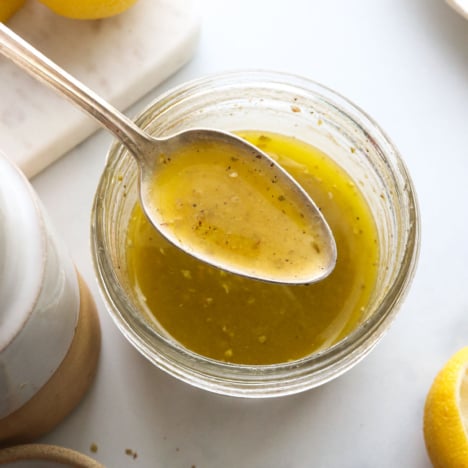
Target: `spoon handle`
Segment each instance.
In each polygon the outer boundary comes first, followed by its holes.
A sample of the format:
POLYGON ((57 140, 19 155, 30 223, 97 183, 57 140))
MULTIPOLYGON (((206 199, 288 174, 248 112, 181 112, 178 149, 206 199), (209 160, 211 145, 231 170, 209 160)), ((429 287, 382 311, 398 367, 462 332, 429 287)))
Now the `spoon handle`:
POLYGON ((0 22, 0 53, 33 76, 49 85, 95 119, 114 134, 133 154, 137 159, 141 159, 142 150, 148 139, 144 132, 132 121, 52 61, 0 22))

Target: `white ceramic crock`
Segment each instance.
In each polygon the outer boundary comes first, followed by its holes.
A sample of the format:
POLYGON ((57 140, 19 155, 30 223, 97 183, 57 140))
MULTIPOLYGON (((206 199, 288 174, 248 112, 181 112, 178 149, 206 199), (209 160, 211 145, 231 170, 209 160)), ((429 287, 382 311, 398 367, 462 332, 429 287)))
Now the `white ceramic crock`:
POLYGON ((11 441, 31 439, 49 429, 65 416, 77 402, 77 394, 69 401, 70 395, 63 383, 63 379, 68 380, 72 373, 94 373, 100 341, 96 312, 88 291, 76 270, 73 263, 60 239, 55 235, 44 209, 29 182, 16 167, 0 154, 0 444, 11 441), (93 333, 95 343, 89 343, 90 336, 86 337, 85 348, 93 347, 91 362, 84 363, 74 358, 74 370, 61 368, 70 365, 70 351, 74 342, 79 339, 78 333, 83 327, 79 316, 83 314, 94 316, 85 318, 91 320, 92 328, 83 330, 86 334, 93 333), (55 397, 60 396, 68 403, 47 414, 46 409, 56 385, 55 397), (83 303, 88 304, 83 311, 83 303))

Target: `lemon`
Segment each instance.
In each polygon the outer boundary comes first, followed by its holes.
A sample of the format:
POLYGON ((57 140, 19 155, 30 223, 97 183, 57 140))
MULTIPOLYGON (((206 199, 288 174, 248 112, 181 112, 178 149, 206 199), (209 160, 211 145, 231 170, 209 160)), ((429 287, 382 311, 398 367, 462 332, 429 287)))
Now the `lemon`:
POLYGON ((0 22, 5 22, 18 10, 22 7, 26 0, 0 0, 0 22))
POLYGON ((39 1, 59 15, 75 19, 98 19, 113 16, 122 13, 133 5, 138 0, 52 0, 41 0, 39 1))
POLYGON ((424 412, 424 436, 429 456, 435 468, 468 468, 468 346, 453 355, 436 377, 427 396, 424 412))

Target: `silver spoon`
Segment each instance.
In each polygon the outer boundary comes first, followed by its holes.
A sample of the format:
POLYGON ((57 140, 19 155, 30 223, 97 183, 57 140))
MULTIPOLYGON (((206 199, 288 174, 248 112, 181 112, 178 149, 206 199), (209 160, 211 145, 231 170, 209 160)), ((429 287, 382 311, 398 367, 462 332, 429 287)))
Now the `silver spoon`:
MULTIPOLYGON (((334 268, 336 261, 336 247, 334 238, 328 225, 316 205, 299 185, 273 160, 254 146, 229 133, 210 129, 192 129, 164 138, 154 138, 140 129, 137 125, 63 70, 0 22, 0 53, 41 81, 46 83, 93 117, 103 126, 112 132, 135 158, 140 169, 140 200, 147 217, 160 233, 179 248, 201 260, 231 272, 268 281, 294 284, 316 282, 326 277, 334 268), (280 187, 282 193, 277 198, 286 201, 287 209, 278 209, 270 219, 257 219, 255 224, 257 229, 263 228, 265 233, 278 230, 278 248, 282 249, 285 239, 290 239, 292 230, 300 230, 297 241, 291 239, 292 248, 280 254, 276 252, 263 254, 263 250, 257 248, 261 243, 261 231, 254 250, 243 259, 241 249, 237 248, 236 252, 220 249, 213 251, 210 239, 200 238, 176 230, 174 222, 168 220, 160 205, 158 177, 166 167, 168 161, 180 160, 181 154, 197 154, 198 159, 205 157, 203 151, 196 153, 191 150, 201 145, 214 146, 219 149, 223 148, 227 154, 235 154, 234 160, 243 162, 243 170, 247 168, 250 173, 257 173, 276 190, 280 187), (291 215, 281 223, 282 212, 287 212, 291 215), (279 227, 283 225, 287 227, 282 233, 279 227)), ((246 238, 251 223, 246 221, 236 238, 246 238)), ((237 203, 228 210, 242 209, 243 203, 237 203)), ((219 184, 229 184, 229 178, 219 184)), ((234 168, 229 174, 238 175, 234 168)), ((227 245, 229 240, 218 243, 227 245)))

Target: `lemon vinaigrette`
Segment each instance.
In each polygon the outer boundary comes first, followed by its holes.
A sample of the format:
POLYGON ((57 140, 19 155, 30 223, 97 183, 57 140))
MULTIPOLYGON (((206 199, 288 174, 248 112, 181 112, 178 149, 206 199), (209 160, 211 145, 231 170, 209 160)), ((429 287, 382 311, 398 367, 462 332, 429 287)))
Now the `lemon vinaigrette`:
MULTIPOLYGON (((350 333, 366 316, 366 309, 376 281, 379 252, 376 227, 369 207, 360 191, 348 174, 329 157, 317 149, 294 138, 271 133, 248 131, 239 134, 276 159, 303 186, 323 212, 333 232, 337 246, 338 256, 335 270, 323 282, 307 285, 289 285, 273 284, 244 278, 207 265, 182 252, 164 239, 148 222, 138 204, 134 208, 127 230, 127 252, 128 274, 135 297, 151 319, 157 321, 174 339, 193 352, 218 360, 242 364, 272 364, 295 360, 332 345, 350 333)), ((242 201, 255 207, 255 198, 242 201)))
POLYGON ((176 157, 162 154, 145 198, 161 223, 164 231, 188 252, 196 252, 198 257, 233 272, 241 272, 256 278, 266 278, 274 282, 305 283, 326 277, 335 265, 335 249, 328 228, 317 211, 304 206, 305 198, 278 178, 278 171, 272 171, 273 164, 255 153, 239 154, 237 148, 218 140, 207 140, 203 139, 178 150, 176 157))

